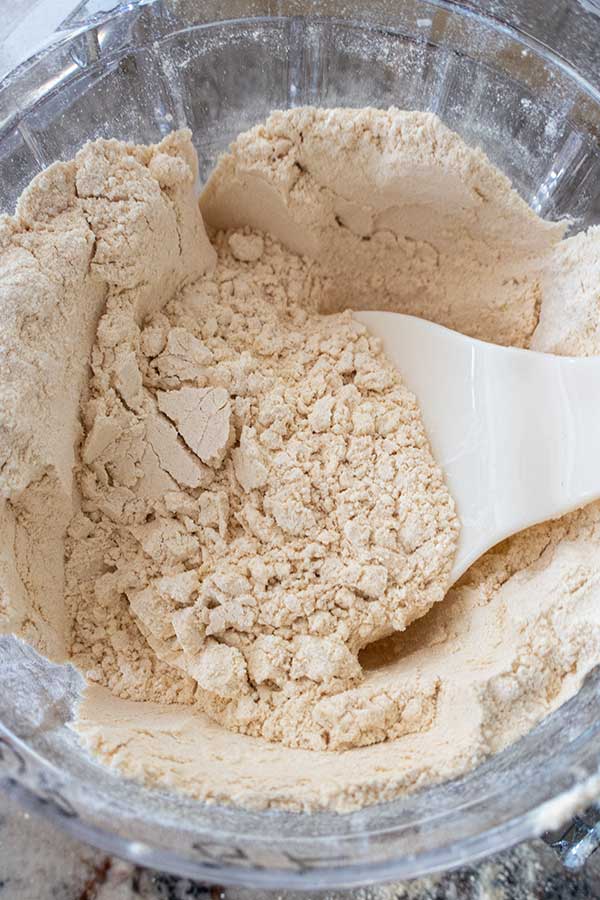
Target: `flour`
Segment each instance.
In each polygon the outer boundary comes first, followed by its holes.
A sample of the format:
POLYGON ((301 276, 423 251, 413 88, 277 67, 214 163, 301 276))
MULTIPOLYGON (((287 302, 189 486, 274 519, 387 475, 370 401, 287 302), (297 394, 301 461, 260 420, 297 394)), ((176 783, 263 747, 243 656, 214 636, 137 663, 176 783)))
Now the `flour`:
POLYGON ((275 234, 286 246, 317 261, 328 276, 320 301, 321 311, 347 309, 390 309, 424 317, 474 337, 507 345, 527 346, 537 324, 542 296, 541 280, 552 250, 563 233, 563 225, 541 221, 519 198, 507 178, 491 166, 481 151, 468 147, 434 116, 415 112, 305 109, 273 113, 268 122, 241 135, 215 168, 200 198, 205 221, 217 228, 247 225, 275 234))
POLYGON ((197 166, 189 138, 181 132, 150 148, 99 141, 38 177, 22 197, 16 216, 0 223, 0 304, 3 316, 0 445, 1 470, 0 628, 21 634, 47 656, 74 660, 90 681, 74 726, 91 751, 126 774, 207 800, 254 807, 351 810, 464 772, 520 736, 577 691, 587 672, 600 661, 600 504, 518 534, 483 556, 442 599, 456 538, 457 520, 423 432, 417 406, 371 337, 350 318, 348 308, 388 308, 420 315, 483 339, 564 354, 600 354, 600 231, 564 240, 562 226, 539 220, 479 151, 467 147, 432 115, 418 112, 300 109, 277 114, 237 139, 203 190, 199 215, 194 188, 197 166))
POLYGON ((364 687, 358 653, 365 645, 406 627, 444 597, 459 528, 442 476, 431 456, 416 402, 382 353, 379 342, 347 314, 326 317, 316 312, 324 287, 314 267, 265 235, 235 232, 215 236, 218 260, 215 272, 186 289, 140 329, 131 302, 107 313, 98 326, 99 339, 92 354, 94 376, 84 418, 89 423, 81 459, 82 515, 76 519, 67 586, 74 618, 75 661, 101 682, 107 678, 120 696, 150 699, 131 677, 131 615, 157 658, 181 671, 196 683, 195 704, 227 728, 297 747, 334 750, 374 743, 427 725, 435 692, 435 678, 423 686, 424 706, 400 687, 383 692, 364 687), (115 549, 102 576, 77 568, 77 560, 109 537, 115 549), (114 334, 127 335, 128 348, 115 353, 114 334), (83 545, 80 531, 84 522, 90 523, 83 545))

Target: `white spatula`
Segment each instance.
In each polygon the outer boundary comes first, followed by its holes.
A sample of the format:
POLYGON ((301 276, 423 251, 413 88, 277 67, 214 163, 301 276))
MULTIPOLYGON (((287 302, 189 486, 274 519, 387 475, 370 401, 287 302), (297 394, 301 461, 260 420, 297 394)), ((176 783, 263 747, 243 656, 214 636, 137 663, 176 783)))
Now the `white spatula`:
POLYGON ((392 312, 355 312, 354 317, 381 339, 388 358, 396 365, 407 386, 417 397, 435 458, 444 471, 448 487, 454 498, 461 523, 460 539, 451 579, 456 581, 475 559, 501 540, 529 526, 559 516, 600 497, 600 358, 570 358, 489 344, 414 317, 392 312))

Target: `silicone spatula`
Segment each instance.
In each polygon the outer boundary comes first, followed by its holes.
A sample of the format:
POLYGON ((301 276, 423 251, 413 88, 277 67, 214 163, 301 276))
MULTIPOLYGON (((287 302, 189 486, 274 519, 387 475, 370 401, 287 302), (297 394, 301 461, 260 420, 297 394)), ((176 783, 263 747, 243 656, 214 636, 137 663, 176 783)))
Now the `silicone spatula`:
POLYGON ((502 347, 471 338, 424 320, 394 312, 354 312, 354 317, 381 339, 388 358, 396 365, 407 387, 416 395, 435 458, 443 470, 461 522, 461 532, 451 580, 455 581, 478 557, 501 540, 529 526, 558 517, 600 497, 600 358, 570 358, 520 349, 502 347))

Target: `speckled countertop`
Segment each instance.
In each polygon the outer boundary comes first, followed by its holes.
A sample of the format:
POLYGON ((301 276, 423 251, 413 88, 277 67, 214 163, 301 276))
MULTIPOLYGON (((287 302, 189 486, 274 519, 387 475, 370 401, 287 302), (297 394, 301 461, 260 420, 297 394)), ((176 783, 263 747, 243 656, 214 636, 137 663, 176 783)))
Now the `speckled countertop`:
POLYGON ((469 900, 583 900, 600 897, 600 852, 593 855, 583 872, 566 873, 552 849, 540 841, 534 841, 492 858, 474 867, 466 867, 447 874, 408 883, 371 886, 349 892, 331 892, 303 894, 286 892, 260 895, 248 890, 206 886, 134 866, 110 857, 67 836, 50 823, 20 809, 12 800, 0 793, 0 900, 154 900, 256 900, 259 896, 267 900, 292 900, 309 897, 319 900, 469 900))

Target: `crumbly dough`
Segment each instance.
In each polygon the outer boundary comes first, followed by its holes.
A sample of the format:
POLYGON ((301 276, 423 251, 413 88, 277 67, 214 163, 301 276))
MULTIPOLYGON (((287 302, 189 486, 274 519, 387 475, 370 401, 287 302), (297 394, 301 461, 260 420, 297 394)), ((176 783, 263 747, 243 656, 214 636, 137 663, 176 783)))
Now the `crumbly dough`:
POLYGON ((563 225, 540 221, 478 150, 467 147, 433 115, 398 111, 301 109, 276 114, 235 141, 195 204, 196 159, 185 132, 148 149, 101 141, 84 147, 74 162, 54 165, 26 190, 15 216, 0 223, 0 304, 4 315, 0 437, 3 537, 0 555, 0 625, 21 634, 52 659, 74 658, 90 681, 75 725, 89 749, 127 774, 186 791, 200 799, 248 806, 347 810, 462 773, 520 736, 575 692, 600 655, 600 503, 510 538, 480 559, 439 603, 457 532, 452 506, 427 449, 416 406, 369 337, 351 319, 345 308, 385 308, 418 314, 486 340, 560 353, 588 355, 600 352, 600 231, 563 239, 563 225), (418 490, 415 517, 402 490, 388 506, 390 466, 418 490), (327 590, 314 591, 315 576, 349 604, 330 605, 327 590), (399 606, 383 599, 410 586, 399 606), (342 438, 351 454, 337 455, 342 438))
POLYGON ((184 290, 160 312, 138 327, 130 298, 104 313, 92 355, 93 377, 84 416, 86 431, 79 474, 83 504, 68 537, 67 594, 74 621, 74 661, 122 698, 163 699, 155 688, 140 690, 139 663, 154 655, 195 681, 194 703, 225 727, 295 747, 338 750, 387 740, 430 725, 437 681, 430 678, 416 695, 399 684, 376 690, 365 684, 357 653, 370 643, 407 627, 444 597, 459 530, 454 507, 431 453, 415 401, 373 337, 347 313, 325 316, 317 312, 324 286, 313 265, 261 234, 236 232, 215 236, 218 259, 215 271, 184 290), (107 570, 99 578, 86 559, 102 552, 108 539, 113 549, 104 559, 107 570), (133 661, 131 631, 137 625, 148 645, 133 661))

